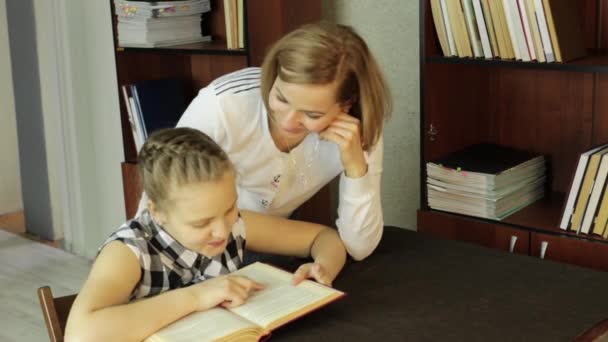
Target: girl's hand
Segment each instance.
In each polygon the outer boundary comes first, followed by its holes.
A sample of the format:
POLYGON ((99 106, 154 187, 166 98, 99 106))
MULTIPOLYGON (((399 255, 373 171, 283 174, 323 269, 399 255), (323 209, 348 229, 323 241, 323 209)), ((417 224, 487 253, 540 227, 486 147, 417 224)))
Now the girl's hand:
POLYGON ((203 311, 219 305, 227 308, 242 305, 253 292, 263 289, 264 285, 242 276, 230 275, 226 275, 207 280, 195 285, 189 287, 194 298, 198 302, 197 311, 203 311))
POLYGON ((307 263, 300 266, 296 271, 293 278, 292 283, 294 285, 300 284, 303 280, 311 278, 321 284, 332 287, 332 282, 335 277, 331 275, 325 270, 323 266, 317 263, 307 263))
POLYGON ((339 147, 341 159, 346 176, 350 178, 358 178, 364 176, 367 172, 367 163, 365 159, 361 142, 360 120, 346 113, 342 113, 324 130, 319 134, 322 139, 335 142, 339 147))

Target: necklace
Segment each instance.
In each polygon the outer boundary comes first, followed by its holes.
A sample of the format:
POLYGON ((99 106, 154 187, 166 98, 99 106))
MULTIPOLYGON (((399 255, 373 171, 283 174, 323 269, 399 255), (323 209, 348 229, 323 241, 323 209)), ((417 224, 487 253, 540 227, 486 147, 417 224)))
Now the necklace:
MULTIPOLYGON (((278 133, 277 133, 287 149, 287 153, 289 157, 289 164, 295 177, 296 184, 305 187, 309 185, 309 179, 308 174, 313 164, 317 160, 320 146, 320 139, 317 137, 310 152, 305 154, 301 165, 299 165, 294 154, 294 148, 292 148, 285 137, 278 133)), ((269 115, 269 123, 272 128, 272 124, 279 126, 273 115, 269 115)), ((307 135, 300 144, 306 144, 307 135)))
POLYGON ((291 150, 289 150, 290 161, 296 178, 296 182, 300 185, 304 187, 309 186, 309 179, 308 174, 311 169, 313 163, 318 157, 319 146, 320 144, 319 139, 317 138, 311 151, 304 156, 303 165, 300 167, 298 167, 296 159, 291 150))

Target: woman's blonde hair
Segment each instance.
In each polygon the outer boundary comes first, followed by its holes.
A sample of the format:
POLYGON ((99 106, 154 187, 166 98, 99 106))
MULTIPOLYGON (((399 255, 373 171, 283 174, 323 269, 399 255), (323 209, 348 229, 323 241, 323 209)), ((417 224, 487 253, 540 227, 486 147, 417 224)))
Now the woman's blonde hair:
POLYGON ((232 169, 232 165, 226 153, 209 137, 204 133, 195 129, 183 127, 158 130, 149 136, 138 154, 138 166, 141 184, 149 199, 160 208, 166 208, 170 200, 170 191, 176 187, 195 182, 208 181, 216 181, 222 178, 226 171, 232 169))
POLYGON ((273 45, 265 57, 262 68, 261 92, 266 107, 269 112, 269 93, 277 77, 285 82, 300 84, 325 84, 337 81, 336 101, 342 105, 351 105, 350 114, 361 120, 363 146, 368 149, 376 143, 382 131, 384 119, 390 115, 392 104, 389 89, 375 59, 369 50, 365 42, 352 27, 326 22, 305 25, 289 33, 273 45))

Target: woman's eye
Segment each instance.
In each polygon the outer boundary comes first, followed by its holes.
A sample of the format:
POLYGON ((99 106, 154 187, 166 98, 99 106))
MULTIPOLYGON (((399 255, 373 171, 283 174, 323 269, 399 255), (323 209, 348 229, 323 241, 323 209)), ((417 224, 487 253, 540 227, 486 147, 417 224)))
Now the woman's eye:
POLYGON ((304 112, 303 114, 307 117, 313 120, 316 120, 321 118, 323 116, 317 113, 311 112, 304 112))
POLYGON ((287 101, 283 98, 277 95, 276 97, 278 101, 283 103, 287 103, 287 101))

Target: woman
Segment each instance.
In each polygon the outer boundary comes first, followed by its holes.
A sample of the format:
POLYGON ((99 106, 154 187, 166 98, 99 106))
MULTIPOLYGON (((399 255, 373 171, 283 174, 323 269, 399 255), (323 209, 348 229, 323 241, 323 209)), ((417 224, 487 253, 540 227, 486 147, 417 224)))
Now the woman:
POLYGON ((389 90, 375 60, 363 39, 351 27, 325 22, 306 25, 288 34, 272 46, 265 58, 261 68, 248 68, 220 77, 201 90, 184 113, 177 126, 196 128, 208 134, 227 152, 238 173, 238 208, 287 217, 296 209, 335 177, 340 174, 339 203, 337 225, 340 236, 349 254, 358 261, 371 254, 381 239, 383 228, 380 187, 383 151, 382 131, 384 121, 391 109, 389 90))

